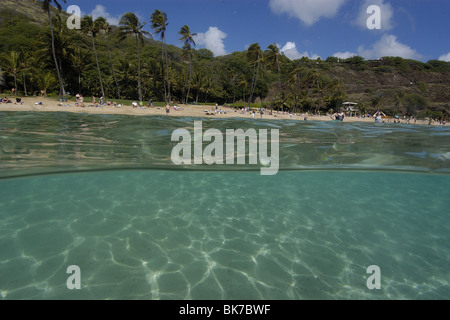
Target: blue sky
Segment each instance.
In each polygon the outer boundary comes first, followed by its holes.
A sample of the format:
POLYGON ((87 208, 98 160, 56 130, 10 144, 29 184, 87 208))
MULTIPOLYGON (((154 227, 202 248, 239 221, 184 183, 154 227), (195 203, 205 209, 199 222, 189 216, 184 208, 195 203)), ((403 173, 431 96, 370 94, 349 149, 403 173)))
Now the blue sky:
POLYGON ((135 0, 67 0, 64 9, 71 5, 78 5, 83 14, 92 14, 95 18, 100 15, 104 16, 113 24, 117 24, 122 13, 133 12, 143 21, 147 22, 146 30, 151 31, 149 20, 151 14, 156 8, 167 13, 169 24, 166 36, 166 42, 181 47, 178 32, 183 25, 188 24, 192 32, 198 34, 196 38, 197 48, 208 48, 217 56, 244 50, 252 43, 258 42, 263 50, 270 44, 277 43, 284 54, 291 59, 296 59, 306 55, 310 58, 336 56, 344 58, 354 55, 360 55, 367 59, 377 59, 383 56, 397 56, 424 61, 435 59, 450 61, 450 0, 444 0, 153 0, 149 1, 135 0), (369 5, 377 5, 381 10, 381 29, 369 29, 366 24, 371 15, 366 12, 369 5))

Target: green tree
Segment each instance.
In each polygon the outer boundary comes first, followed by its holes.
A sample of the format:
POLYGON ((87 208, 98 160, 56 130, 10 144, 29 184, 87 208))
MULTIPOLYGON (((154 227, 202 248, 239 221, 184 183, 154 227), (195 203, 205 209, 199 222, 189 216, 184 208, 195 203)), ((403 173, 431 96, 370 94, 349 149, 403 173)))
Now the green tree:
POLYGON ((144 35, 152 35, 143 29, 145 22, 142 24, 134 13, 129 12, 123 15, 120 20, 119 25, 120 23, 120 29, 122 36, 122 40, 130 35, 134 35, 136 40, 136 44, 138 60, 138 89, 139 101, 142 102, 143 100, 142 94, 141 77, 141 67, 140 48, 139 43, 144 43, 144 35))
MULTIPOLYGON (((54 35, 53 26, 50 9, 50 4, 53 3, 57 6, 57 9, 61 12, 62 8, 61 4, 58 2, 61 1, 66 4, 66 0, 43 0, 42 2, 43 8, 47 13, 50 26, 52 43, 52 53, 56 70, 57 71, 58 81, 60 86, 60 90, 59 94, 60 98, 61 99, 65 93, 65 91, 60 68, 58 64, 58 62, 55 49, 55 42, 54 35)), ((33 4, 37 0, 32 0, 33 4)))
POLYGON ((328 93, 329 91, 328 107, 332 108, 333 110, 337 111, 341 108, 347 97, 343 84, 337 79, 334 79, 328 84, 327 89, 328 93))
POLYGON ((278 94, 281 93, 281 76, 280 63, 280 59, 281 53, 278 46, 275 44, 270 44, 267 49, 266 52, 265 62, 266 62, 269 68, 272 68, 277 70, 278 78, 278 82, 277 91, 275 96, 278 97, 278 94))
POLYGON ((244 75, 246 74, 242 74, 239 76, 238 83, 238 87, 240 87, 242 88, 243 100, 245 103, 246 99, 246 93, 248 89, 249 84, 246 76, 244 75))
POLYGON ((33 56, 27 51, 23 51, 21 54, 21 58, 19 61, 19 68, 22 73, 22 78, 24 90, 24 95, 28 97, 27 83, 26 78, 28 73, 32 70, 34 70, 36 65, 37 65, 37 61, 34 56, 33 56))
POLYGON ((165 103, 169 103, 171 99, 170 86, 169 72, 168 57, 167 51, 165 43, 165 34, 168 25, 168 21, 166 13, 157 9, 152 13, 150 21, 152 25, 151 26, 155 33, 160 35, 162 42, 162 67, 165 61, 166 74, 165 81, 165 103))
POLYGON ((401 109, 403 112, 403 105, 406 99, 406 94, 402 91, 397 91, 394 96, 394 100, 395 108, 394 113, 398 113, 401 109))
POLYGON ((43 90, 44 96, 47 96, 47 93, 48 89, 52 88, 57 82, 56 78, 55 77, 52 73, 47 71, 41 70, 41 71, 37 73, 37 80, 39 87, 43 90))
POLYGON ((263 57, 262 51, 258 43, 253 43, 255 44, 250 45, 246 53, 247 62, 253 65, 253 73, 251 87, 251 91, 248 103, 248 107, 250 107, 250 105, 253 99, 254 92, 256 87, 258 75, 261 65, 263 57))
POLYGON ((79 93, 83 92, 82 91, 82 74, 86 67, 89 63, 90 59, 90 55, 87 50, 80 48, 82 47, 77 47, 71 55, 71 62, 73 67, 77 74, 78 92, 79 93))
POLYGON ((96 46, 95 39, 100 30, 98 20, 94 21, 92 17, 93 16, 88 16, 86 15, 83 19, 81 24, 83 33, 90 36, 92 45, 92 49, 94 54, 95 59, 98 73, 98 77, 100 85, 102 97, 105 97, 105 92, 100 68, 96 46))
POLYGON ((380 93, 373 97, 372 96, 371 103, 373 110, 378 110, 378 108, 384 98, 383 94, 380 93))
POLYGON ((192 48, 192 44, 195 48, 195 42, 193 38, 196 34, 197 33, 191 33, 190 29, 188 25, 184 25, 179 32, 180 36, 182 37, 178 39, 184 43, 183 49, 186 56, 187 55, 189 60, 188 73, 188 88, 185 100, 186 105, 188 102, 191 87, 192 73, 191 66, 192 68, 192 55, 193 57, 192 48))
POLYGON ((108 36, 111 31, 111 27, 110 25, 105 18, 101 17, 100 17, 96 19, 96 22, 99 28, 103 33, 106 46, 108 54, 108 58, 111 71, 114 81, 116 87, 117 95, 118 99, 121 99, 121 96, 119 87, 116 75, 114 68, 112 59, 111 54, 111 49, 109 43, 109 38, 108 36))
POLYGON ((322 105, 322 90, 324 87, 328 79, 321 74, 316 70, 312 69, 305 75, 303 81, 309 85, 309 87, 316 91, 318 95, 316 112, 317 112, 321 109, 322 105))
POLYGON ((19 65, 20 53, 15 51, 12 51, 7 54, 2 55, 3 68, 14 77, 14 87, 15 91, 14 93, 16 96, 17 92, 17 75, 19 71, 19 65))
POLYGON ((125 58, 121 58, 116 65, 117 74, 118 76, 118 80, 121 90, 125 98, 132 99, 132 94, 130 89, 136 84, 134 77, 135 71, 133 73, 134 64, 130 60, 125 58))

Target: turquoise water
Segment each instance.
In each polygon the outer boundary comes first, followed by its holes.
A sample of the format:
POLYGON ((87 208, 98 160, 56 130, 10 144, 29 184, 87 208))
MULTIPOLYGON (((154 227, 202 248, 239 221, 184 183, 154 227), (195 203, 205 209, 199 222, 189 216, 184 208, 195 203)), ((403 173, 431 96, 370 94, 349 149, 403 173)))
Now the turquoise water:
POLYGON ((204 120, 204 128, 278 128, 280 132, 280 171, 275 176, 260 176, 259 167, 249 165, 177 167, 170 162, 170 134, 176 128, 193 128, 193 118, 99 116, 66 114, 0 113, 0 299, 369 299, 450 299, 450 263, 449 129, 444 127, 400 126, 367 124, 296 122, 290 121, 204 120), (380 266, 381 290, 371 290, 365 285, 369 275, 366 271, 370 265, 380 266), (67 267, 79 265, 81 290, 68 290, 66 283, 68 278, 67 267))

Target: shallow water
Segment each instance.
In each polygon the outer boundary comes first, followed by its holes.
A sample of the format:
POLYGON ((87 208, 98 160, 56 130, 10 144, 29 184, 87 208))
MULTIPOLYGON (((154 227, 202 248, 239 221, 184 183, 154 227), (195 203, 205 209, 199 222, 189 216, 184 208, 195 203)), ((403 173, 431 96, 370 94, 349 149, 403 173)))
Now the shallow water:
MULTIPOLYGON (((324 123, 258 122, 255 127, 276 127, 280 129, 280 172, 273 176, 261 176, 258 169, 251 166, 212 167, 176 168, 167 158, 171 129, 192 126, 192 119, 136 118, 54 114, 44 119, 41 115, 3 113, 1 118, 0 189, 0 298, 5 299, 449 299, 450 228, 449 213, 448 136, 448 128, 377 126, 373 125, 324 123), (81 290, 68 290, 66 283, 68 278, 67 267, 78 265, 81 272, 81 290), (367 268, 372 265, 380 266, 381 289, 369 290, 366 284, 368 277, 367 268)), ((223 122, 210 120, 204 123, 206 127, 251 127, 247 121, 223 122)))
POLYGON ((449 277, 450 239, 448 177, 416 174, 337 172, 283 172, 274 177, 263 177, 256 173, 239 173, 147 171, 115 171, 111 172, 60 175, 1 181, 2 199, 0 210, 0 248, 0 292, 3 298, 11 299, 252 299, 450 299, 449 277), (381 270, 381 290, 369 290, 366 286, 366 268, 377 264, 381 270), (75 264, 81 268, 81 290, 68 290, 66 268, 75 264))

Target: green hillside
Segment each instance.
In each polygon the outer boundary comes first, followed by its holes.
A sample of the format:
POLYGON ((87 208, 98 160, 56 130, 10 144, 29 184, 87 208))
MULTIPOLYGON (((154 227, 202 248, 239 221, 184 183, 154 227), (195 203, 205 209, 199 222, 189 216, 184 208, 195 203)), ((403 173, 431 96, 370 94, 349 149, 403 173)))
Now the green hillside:
MULTIPOLYGON (((247 106, 249 101, 255 106, 326 113, 340 108, 345 101, 357 102, 362 112, 371 112, 381 109, 387 114, 423 117, 448 118, 450 111, 450 63, 441 61, 422 62, 393 57, 387 57, 374 61, 367 61, 359 56, 343 60, 331 57, 324 60, 310 60, 306 58, 292 61, 280 54, 278 49, 273 47, 263 48, 255 44, 245 51, 215 58, 210 50, 184 47, 182 42, 163 47, 158 34, 152 39, 146 36, 140 46, 140 78, 136 41, 133 35, 125 37, 117 26, 109 28, 105 39, 105 30, 97 30, 94 42, 98 60, 98 66, 92 44, 91 33, 68 29, 66 25, 67 15, 64 11, 60 13, 52 7, 56 57, 66 95, 80 93, 86 96, 102 96, 101 83, 107 99, 139 99, 139 78, 141 83, 142 99, 160 101, 170 98, 176 101, 185 101, 187 96, 188 103, 226 103, 238 106, 247 106), (163 48, 167 48, 167 57, 161 53, 163 48)), ((24 0, 1 0, 0 5, 0 66, 3 71, 4 84, 0 83, 0 91, 6 93, 15 87, 21 95, 39 94, 43 89, 51 96, 59 96, 60 88, 52 51, 50 29, 47 12, 43 10, 41 3, 24 0)), ((166 16, 170 23, 170 11, 166 16)), ((152 13, 148 12, 148 20, 152 13)))

